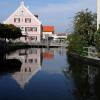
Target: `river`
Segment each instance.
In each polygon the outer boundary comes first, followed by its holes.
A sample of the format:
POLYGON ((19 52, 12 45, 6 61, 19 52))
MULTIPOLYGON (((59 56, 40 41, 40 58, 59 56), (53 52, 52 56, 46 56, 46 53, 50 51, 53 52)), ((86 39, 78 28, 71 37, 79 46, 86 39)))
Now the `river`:
POLYGON ((43 49, 35 48, 32 48, 28 49, 24 49, 15 51, 5 55, 1 54, 0 61, 0 100, 100 100, 100 95, 99 97, 100 89, 100 69, 97 67, 92 66, 76 61, 76 59, 72 59, 72 58, 67 56, 66 49, 61 48, 53 49, 43 49))

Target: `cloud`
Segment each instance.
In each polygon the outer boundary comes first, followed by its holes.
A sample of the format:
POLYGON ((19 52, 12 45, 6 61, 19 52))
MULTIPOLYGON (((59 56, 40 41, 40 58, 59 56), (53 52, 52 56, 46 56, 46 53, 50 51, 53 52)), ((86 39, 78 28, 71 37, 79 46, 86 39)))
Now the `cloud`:
MULTIPOLYGON (((90 11, 96 12, 96 0, 37 0, 39 1, 31 0, 24 0, 26 5, 30 4, 29 5, 30 7, 29 11, 30 10, 35 14, 39 14, 39 17, 43 24, 46 25, 53 25, 55 26, 57 31, 65 31, 69 28, 71 28, 72 24, 73 16, 79 11, 83 10, 87 8, 89 8, 90 11)), ((19 0, 4 0, 0 2, 0 13, 1 11, 0 21, 3 21, 17 8, 19 4, 19 0)))
POLYGON ((37 11, 41 12, 42 13, 56 13, 54 14, 61 13, 67 13, 67 11, 69 12, 72 11, 70 12, 74 11, 77 11, 88 8, 91 10, 95 10, 93 9, 96 8, 96 1, 94 0, 92 0, 92 3, 91 0, 86 0, 80 1, 82 0, 76 0, 76 3, 75 0, 71 0, 71 2, 67 3, 68 2, 64 3, 59 3, 53 4, 55 3, 48 4, 42 7, 38 8, 37 7, 37 11))
POLYGON ((92 0, 70 0, 70 1, 65 3, 64 1, 64 4, 62 0, 62 3, 57 3, 53 4, 55 3, 50 3, 46 5, 39 8, 34 9, 34 11, 37 11, 34 13, 39 13, 40 17, 44 22, 44 24, 53 24, 57 27, 58 31, 61 30, 61 31, 67 29, 67 25, 68 27, 70 23, 71 24, 73 16, 79 11, 84 10, 87 8, 89 8, 90 11, 96 12, 96 1, 94 0, 90 1, 92 0), (59 26, 60 28, 60 29, 58 28, 59 26))

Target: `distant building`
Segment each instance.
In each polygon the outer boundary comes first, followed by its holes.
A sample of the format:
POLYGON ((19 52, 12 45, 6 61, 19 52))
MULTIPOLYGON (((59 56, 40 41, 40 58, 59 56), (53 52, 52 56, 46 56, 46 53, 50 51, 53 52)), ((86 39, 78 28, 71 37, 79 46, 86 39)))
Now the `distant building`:
POLYGON ((38 20, 38 15, 33 15, 26 6, 25 7, 23 0, 20 5, 16 11, 9 17, 8 18, 5 22, 4 20, 4 24, 11 24, 15 25, 15 26, 20 28, 22 30, 22 34, 24 36, 20 38, 20 41, 25 42, 40 42, 41 41, 42 33, 42 25, 39 19, 38 20))
POLYGON ((49 37, 53 37, 54 32, 55 30, 54 31, 54 26, 43 26, 43 39, 47 39, 49 37))
POLYGON ((53 35, 54 40, 63 41, 61 40, 67 39, 67 34, 65 33, 57 33, 53 35))
POLYGON ((97 30, 99 28, 100 22, 100 0, 97 0, 97 30))

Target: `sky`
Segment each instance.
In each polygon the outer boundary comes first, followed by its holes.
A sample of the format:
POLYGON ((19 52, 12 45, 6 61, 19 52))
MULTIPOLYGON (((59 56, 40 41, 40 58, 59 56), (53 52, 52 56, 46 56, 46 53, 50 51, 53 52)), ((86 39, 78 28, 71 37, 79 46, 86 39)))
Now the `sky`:
MULTIPOLYGON (((73 18, 77 12, 82 11, 80 10, 85 10, 87 8, 94 13, 95 11, 96 13, 96 0, 24 0, 25 4, 28 8, 33 14, 38 14, 39 16, 39 18, 43 25, 51 25, 55 26, 55 31, 58 32, 69 32, 71 31, 73 18)), ((2 22, 8 18, 15 10, 19 7, 20 3, 21 0, 0 0, 0 22, 2 22)))

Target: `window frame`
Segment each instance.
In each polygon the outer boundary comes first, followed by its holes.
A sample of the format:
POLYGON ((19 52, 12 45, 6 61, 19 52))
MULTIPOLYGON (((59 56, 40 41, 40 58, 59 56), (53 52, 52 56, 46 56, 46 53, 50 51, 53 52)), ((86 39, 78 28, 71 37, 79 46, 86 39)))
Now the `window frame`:
POLYGON ((31 23, 31 18, 25 18, 25 23, 31 23))
POLYGON ((21 19, 20 21, 20 18, 14 18, 14 22, 16 23, 20 23, 21 19))

